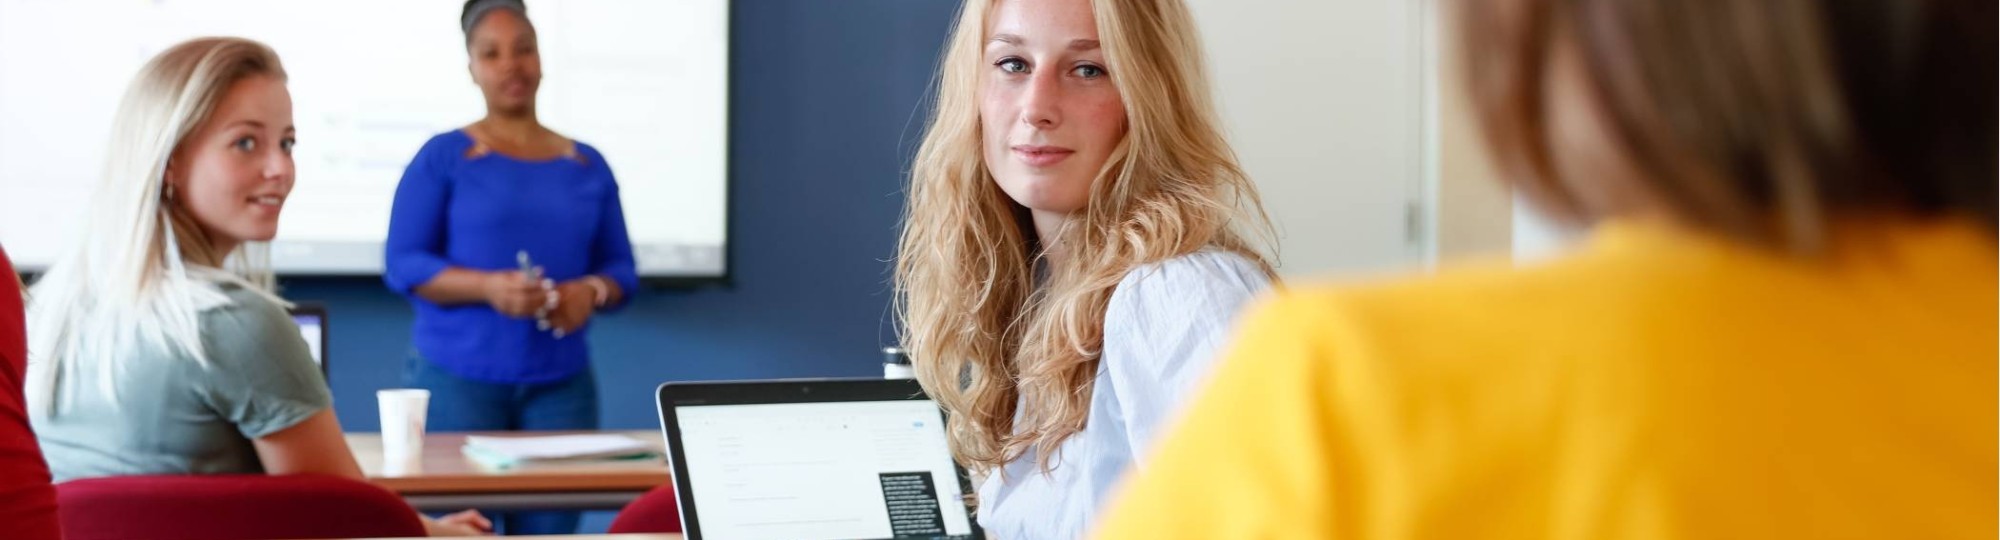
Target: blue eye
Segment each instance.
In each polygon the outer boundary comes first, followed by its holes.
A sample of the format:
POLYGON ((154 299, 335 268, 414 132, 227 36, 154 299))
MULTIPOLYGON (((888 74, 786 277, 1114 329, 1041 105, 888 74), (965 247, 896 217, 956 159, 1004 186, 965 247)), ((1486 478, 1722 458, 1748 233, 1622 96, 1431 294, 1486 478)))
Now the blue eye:
POLYGON ((1015 57, 1008 57, 1000 60, 994 64, 997 67, 1002 71, 1008 73, 1025 73, 1028 67, 1025 61, 1015 57))
POLYGON ((1106 75, 1106 71, 1101 67, 1093 65, 1086 64, 1078 66, 1072 70, 1076 74, 1087 79, 1094 79, 1106 75))
POLYGON ((254 152, 257 148, 255 137, 243 137, 235 141, 232 146, 240 150, 248 152, 254 152))

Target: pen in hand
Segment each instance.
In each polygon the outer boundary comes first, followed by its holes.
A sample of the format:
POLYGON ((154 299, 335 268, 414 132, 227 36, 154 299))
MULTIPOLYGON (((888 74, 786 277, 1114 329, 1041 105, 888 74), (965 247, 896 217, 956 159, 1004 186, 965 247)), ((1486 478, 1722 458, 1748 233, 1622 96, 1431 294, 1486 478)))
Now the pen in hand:
MULTIPOLYGON (((534 265, 530 256, 526 250, 519 250, 516 259, 521 272, 525 279, 532 283, 539 283, 546 292, 545 305, 535 313, 537 329, 541 331, 546 331, 550 329, 551 325, 547 318, 547 313, 555 308, 559 302, 559 294, 554 289, 551 281, 543 277, 542 270, 534 265)), ((557 338, 562 337, 559 331, 557 338)))

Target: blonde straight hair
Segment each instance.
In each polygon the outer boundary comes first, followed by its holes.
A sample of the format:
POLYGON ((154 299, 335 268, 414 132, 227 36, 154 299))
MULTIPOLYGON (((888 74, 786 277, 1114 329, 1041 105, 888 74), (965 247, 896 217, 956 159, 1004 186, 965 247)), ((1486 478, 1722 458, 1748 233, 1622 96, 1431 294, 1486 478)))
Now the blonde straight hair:
POLYGON ((227 37, 195 39, 175 46, 148 61, 127 88, 116 114, 101 179, 89 203, 83 233, 67 254, 56 261, 31 289, 28 310, 30 342, 27 393, 32 414, 45 418, 58 412, 58 396, 79 390, 65 375, 84 365, 99 366, 98 390, 117 403, 116 376, 141 348, 176 351, 207 365, 198 325, 200 311, 229 303, 216 284, 232 281, 283 306, 283 301, 272 295, 267 246, 247 243, 232 254, 219 252, 182 204, 169 199, 164 189, 167 162, 185 138, 204 126, 233 83, 251 77, 287 77, 273 50, 255 41, 227 37))
POLYGON ((1115 286, 1133 268, 1214 247, 1243 255, 1271 274, 1263 248, 1273 235, 1255 190, 1219 130, 1190 12, 1180 0, 1094 0, 1093 9, 1109 70, 1125 105, 1129 130, 1090 187, 1089 202, 1055 238, 1037 238, 1024 209, 1000 191, 982 159, 979 102, 983 44, 992 0, 968 0, 962 7, 939 74, 934 112, 913 166, 895 276, 902 343, 911 354, 919 381, 949 414, 947 430, 955 459, 982 474, 1035 449, 1044 473, 1062 442, 1084 428, 1101 347, 1106 306, 1115 286), (1041 260, 1042 247, 1060 244, 1064 257, 1041 260), (1046 261, 1044 281, 1037 287, 1035 265, 1046 261))

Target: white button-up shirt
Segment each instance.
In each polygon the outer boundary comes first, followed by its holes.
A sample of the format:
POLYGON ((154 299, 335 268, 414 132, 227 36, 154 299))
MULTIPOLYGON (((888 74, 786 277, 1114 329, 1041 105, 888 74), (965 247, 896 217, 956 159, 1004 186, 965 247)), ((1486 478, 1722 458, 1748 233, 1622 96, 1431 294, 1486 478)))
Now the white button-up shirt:
POLYGON ((1086 535, 1110 489, 1128 468, 1138 466, 1151 442, 1168 426, 1208 374, 1240 308, 1270 284, 1255 262, 1234 253, 1213 248, 1133 269, 1121 281, 1110 298, 1105 315, 1102 354, 1097 370, 1085 428, 1062 442, 1051 473, 1043 475, 1033 449, 986 477, 979 487, 979 522, 990 536, 1007 540, 1071 539, 1086 535))

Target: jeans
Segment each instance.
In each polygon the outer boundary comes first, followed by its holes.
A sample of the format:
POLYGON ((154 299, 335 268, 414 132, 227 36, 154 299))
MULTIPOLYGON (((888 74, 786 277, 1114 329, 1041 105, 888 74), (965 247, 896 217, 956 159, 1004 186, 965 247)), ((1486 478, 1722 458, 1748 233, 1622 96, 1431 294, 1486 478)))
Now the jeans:
MULTIPOLYGON (((598 428, 597 391, 593 375, 588 369, 566 379, 540 384, 516 384, 490 383, 465 379, 442 369, 413 352, 406 361, 404 381, 407 386, 431 391, 426 429, 437 432, 536 430, 589 430, 598 428)), ((513 535, 530 534, 574 534, 581 515, 575 511, 514 511, 487 515, 494 521, 496 532, 513 535)))

